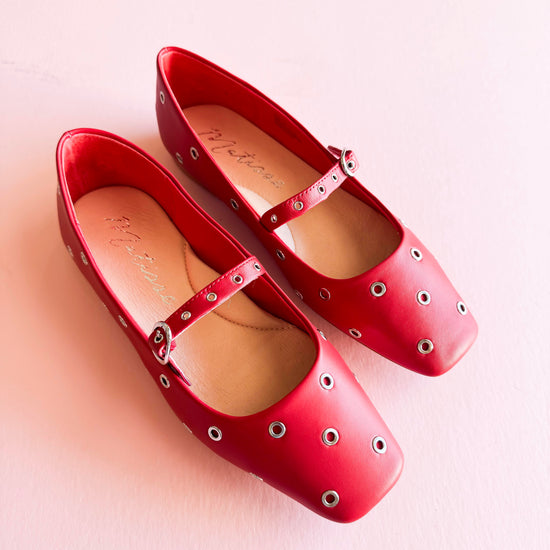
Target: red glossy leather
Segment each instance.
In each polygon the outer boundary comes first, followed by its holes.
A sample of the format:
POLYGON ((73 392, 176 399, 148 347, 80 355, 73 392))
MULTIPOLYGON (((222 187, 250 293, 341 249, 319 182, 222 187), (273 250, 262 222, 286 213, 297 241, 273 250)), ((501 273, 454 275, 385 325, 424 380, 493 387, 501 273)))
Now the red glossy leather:
POLYGON ((135 347, 166 400, 177 415, 205 445, 237 466, 259 477, 321 515, 335 521, 346 522, 358 519, 376 504, 396 482, 402 467, 402 453, 387 427, 339 355, 265 272, 254 267, 256 260, 226 232, 198 207, 173 176, 145 153, 121 138, 99 130, 79 129, 65 133, 61 138, 57 150, 57 165, 59 182, 57 204, 62 238, 77 265, 115 319, 124 319, 123 330, 135 347), (260 307, 298 327, 311 338, 316 350, 316 358, 305 378, 281 400, 269 408, 248 416, 232 416, 218 412, 198 399, 171 361, 164 365, 155 358, 148 335, 141 329, 112 289, 94 259, 77 219, 74 203, 89 192, 108 185, 129 185, 147 193, 161 205, 198 256, 222 275, 167 319, 176 336, 187 327, 177 319, 186 310, 196 317, 208 314, 214 303, 202 298, 214 291, 221 300, 227 299, 239 287, 260 307), (324 444, 321 435, 326 428, 337 428, 339 435, 338 443, 331 446, 324 444), (337 491, 340 500, 336 506, 328 507, 322 503, 322 496, 327 489, 337 491), (287 428, 283 438, 274 438, 268 433, 271 422, 283 422, 287 428), (375 451, 377 435, 383 437, 387 445, 386 452, 375 451), (208 431, 214 426, 222 436, 219 442, 209 438, 208 431), (243 277, 242 285, 228 282, 236 273, 243 277), (332 377, 333 385, 325 384, 327 372, 332 377), (168 389, 161 382, 162 378, 169 381, 168 389))
MULTIPOLYGON (((304 301, 327 320, 365 345, 396 363, 422 374, 433 376, 440 375, 455 365, 471 346, 477 335, 477 324, 434 257, 409 229, 394 216, 355 177, 348 177, 338 185, 376 210, 391 222, 400 237, 399 246, 387 259, 360 275, 346 279, 330 278, 315 270, 294 253, 272 229, 303 213, 292 208, 295 197, 275 207, 260 217, 221 169, 214 158, 205 147, 183 113, 184 108, 202 104, 217 104, 233 110, 256 125, 320 173, 329 173, 335 169, 333 152, 320 144, 304 127, 270 99, 242 80, 195 54, 179 48, 171 47, 160 50, 157 61, 158 72, 156 109, 160 133, 165 146, 191 176, 228 204, 234 201, 239 205, 238 214, 253 230, 275 257, 280 249, 285 257, 279 257, 281 269, 304 301), (199 152, 198 159, 176 154, 193 147, 199 152), (386 285, 384 294, 370 292, 378 282, 386 285), (271 221, 273 213, 277 218, 275 224, 271 221)), ((306 211, 324 199, 315 193, 317 182, 301 193, 306 211)))

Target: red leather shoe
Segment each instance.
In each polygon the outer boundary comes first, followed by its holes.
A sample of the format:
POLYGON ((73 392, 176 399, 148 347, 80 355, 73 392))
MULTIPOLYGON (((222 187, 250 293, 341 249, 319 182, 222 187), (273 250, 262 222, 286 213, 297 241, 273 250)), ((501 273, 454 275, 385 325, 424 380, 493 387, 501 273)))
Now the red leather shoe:
POLYGON ((161 137, 168 150, 191 176, 232 207, 253 230, 275 257, 300 298, 338 328, 385 357, 416 372, 433 376, 446 372, 466 353, 477 335, 477 323, 433 256, 412 233, 354 178, 358 163, 353 151, 324 147, 300 124, 271 100, 245 82, 195 54, 178 48, 165 48, 159 53, 156 110, 161 137))
POLYGON ((272 280, 257 261, 192 201, 174 177, 144 152, 121 138, 99 130, 79 129, 63 134, 57 149, 59 223, 66 249, 133 344, 174 412, 199 439, 222 457, 260 478, 325 517, 340 522, 355 521, 376 504, 398 480, 402 466, 402 453, 391 433, 337 352, 272 280))

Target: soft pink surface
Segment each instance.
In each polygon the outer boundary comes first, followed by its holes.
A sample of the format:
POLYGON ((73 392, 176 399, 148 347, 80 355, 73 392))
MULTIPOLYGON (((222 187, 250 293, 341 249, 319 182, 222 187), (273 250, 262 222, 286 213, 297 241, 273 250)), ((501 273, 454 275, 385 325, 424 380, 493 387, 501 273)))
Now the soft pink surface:
MULTIPOLYGON (((1 68, 1 252, 2 352, 1 365, 0 548, 202 548, 206 549, 337 548, 385 549, 544 548, 549 534, 549 267, 550 36, 548 2, 442 1, 392 2, 148 2, 18 2, 4 1, 0 26, 1 68), (80 126, 98 127, 126 136, 175 170, 176 166, 160 144, 154 114, 155 54, 163 45, 179 45, 198 52, 253 83, 284 106, 326 143, 353 146, 361 163, 360 178, 423 239, 439 259, 476 316, 481 330, 476 345, 454 370, 438 379, 424 378, 387 362, 311 314, 348 362, 401 443, 406 467, 396 487, 366 518, 348 526, 329 523, 217 457, 192 437, 170 412, 132 348, 71 261, 59 237, 55 207, 55 143, 64 130, 80 126)), ((274 267, 259 244, 226 208, 176 171, 191 193, 267 264, 274 267)), ((278 271, 272 270, 285 289, 290 290, 278 271)))

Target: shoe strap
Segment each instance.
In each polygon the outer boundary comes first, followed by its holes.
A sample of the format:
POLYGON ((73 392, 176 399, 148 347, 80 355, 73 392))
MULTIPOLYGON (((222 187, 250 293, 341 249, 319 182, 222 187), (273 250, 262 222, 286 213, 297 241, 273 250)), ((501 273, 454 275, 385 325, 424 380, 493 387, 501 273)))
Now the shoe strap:
MULTIPOLYGON (((148 339, 148 343, 155 357, 161 364, 166 365, 170 359, 170 353, 175 347, 175 339, 198 320, 228 300, 246 286, 266 272, 255 256, 251 256, 232 269, 222 275, 202 289, 180 307, 165 320, 156 323, 148 339)), ((186 383, 191 384, 180 369, 171 364, 172 368, 180 374, 186 383)))
POLYGON ((303 214, 321 202, 325 200, 344 182, 346 178, 354 175, 358 167, 358 162, 355 155, 352 151, 345 148, 341 150, 329 145, 328 150, 339 160, 320 179, 304 190, 270 209, 263 214, 260 221, 265 228, 272 231, 303 214))

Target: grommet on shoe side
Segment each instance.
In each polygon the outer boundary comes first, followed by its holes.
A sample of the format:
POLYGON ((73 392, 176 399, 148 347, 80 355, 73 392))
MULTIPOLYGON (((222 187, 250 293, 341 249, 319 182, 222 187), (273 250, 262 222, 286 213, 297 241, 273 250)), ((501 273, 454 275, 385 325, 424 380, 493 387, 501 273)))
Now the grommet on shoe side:
POLYGON ((339 502, 339 498, 340 498, 337 492, 333 490, 328 490, 323 493, 321 498, 322 502, 325 507, 335 507, 339 502))
POLYGON ((386 286, 383 282, 377 281, 378 282, 373 282, 370 287, 370 293, 375 297, 379 297, 383 296, 386 292, 386 286))
POLYGON ((239 206, 236 200, 232 198, 231 200, 230 198, 230 204, 232 208, 236 211, 240 210, 239 209, 239 206))
POLYGON ((127 328, 127 324, 124 318, 120 315, 118 315, 118 319, 121 325, 125 328, 127 328))
POLYGON ((458 311, 461 315, 465 315, 468 313, 468 309, 464 303, 465 302, 459 301, 456 305, 458 311))
POLYGON ((421 305, 426 305, 430 304, 431 300, 431 296, 429 292, 424 290, 419 290, 416 296, 417 302, 421 305))
POLYGON ((334 380, 331 374, 329 373, 322 373, 319 379, 320 383, 320 384, 323 389, 328 390, 332 389, 334 386, 334 380))
POLYGON ((193 160, 197 160, 199 158, 199 154, 196 148, 192 146, 189 151, 190 151, 190 156, 191 156, 193 160))
POLYGON ((165 104, 165 95, 163 91, 161 90, 159 93, 159 97, 161 104, 165 104))
POLYGON ((166 375, 162 374, 159 377, 159 379, 161 383, 162 386, 167 389, 170 388, 170 382, 166 375))
POLYGON ((354 328, 350 328, 348 331, 351 336, 357 339, 361 338, 362 335, 360 331, 354 328))
POLYGON ((208 430, 208 434, 211 439, 216 442, 221 440, 222 438, 222 432, 219 428, 215 426, 211 426, 208 430))
POLYGON ((285 255, 280 249, 276 249, 276 256, 282 261, 286 260, 285 259, 285 255))
POLYGON ((180 153, 178 152, 176 152, 175 155, 177 162, 181 165, 183 165, 183 159, 180 153))
POLYGON ((210 302, 212 302, 216 301, 218 297, 216 293, 212 292, 209 292, 206 296, 206 300, 210 302))
POLYGON ((284 436, 286 432, 286 428, 285 424, 279 421, 273 421, 269 426, 268 430, 271 437, 278 439, 284 436))
POLYGON ((243 282, 243 278, 241 275, 237 274, 232 277, 232 282, 236 284, 240 284, 243 282))
POLYGON ((80 256, 81 260, 84 265, 87 266, 88 266, 89 263, 87 258, 83 251, 82 253, 81 251, 80 256))
POLYGON ((66 245, 67 252, 68 252, 71 258, 74 258, 74 255, 71 247, 69 246, 71 245, 66 245))
POLYGON ((329 290, 325 288, 321 288, 319 291, 319 295, 322 300, 327 301, 330 299, 331 295, 330 291, 329 290))
POLYGON ((417 261, 421 261, 423 258, 422 252, 417 248, 413 247, 410 249, 410 253, 413 259, 417 261))

